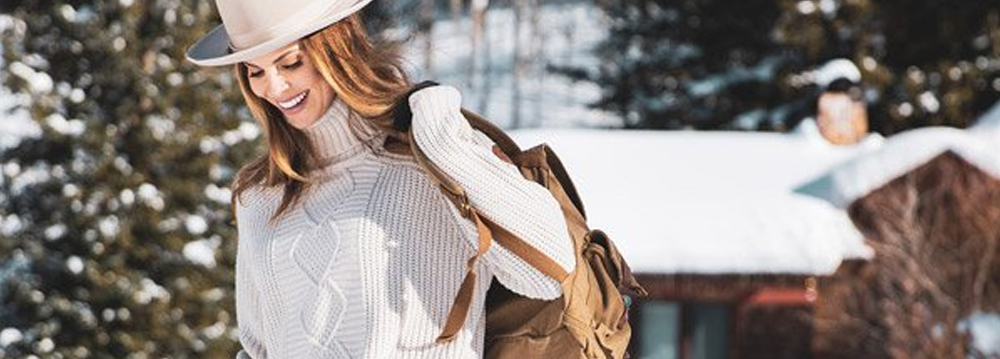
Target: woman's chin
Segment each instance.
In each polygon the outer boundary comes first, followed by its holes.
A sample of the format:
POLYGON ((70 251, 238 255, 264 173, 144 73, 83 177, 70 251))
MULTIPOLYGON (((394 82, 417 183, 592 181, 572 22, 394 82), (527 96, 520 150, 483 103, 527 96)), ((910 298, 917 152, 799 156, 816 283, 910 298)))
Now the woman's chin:
POLYGON ((318 117, 314 118, 304 118, 304 116, 295 116, 291 117, 286 117, 287 121, 294 127, 300 130, 304 130, 312 126, 318 119, 318 117))

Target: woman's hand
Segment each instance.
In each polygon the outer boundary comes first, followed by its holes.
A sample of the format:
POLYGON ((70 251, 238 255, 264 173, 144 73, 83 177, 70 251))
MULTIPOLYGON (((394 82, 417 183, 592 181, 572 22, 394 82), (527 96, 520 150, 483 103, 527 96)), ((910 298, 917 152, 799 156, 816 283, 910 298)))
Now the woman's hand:
POLYGON ((512 160, 507 156, 498 145, 493 145, 492 149, 494 154, 499 158, 505 162, 511 164, 513 164, 512 160))

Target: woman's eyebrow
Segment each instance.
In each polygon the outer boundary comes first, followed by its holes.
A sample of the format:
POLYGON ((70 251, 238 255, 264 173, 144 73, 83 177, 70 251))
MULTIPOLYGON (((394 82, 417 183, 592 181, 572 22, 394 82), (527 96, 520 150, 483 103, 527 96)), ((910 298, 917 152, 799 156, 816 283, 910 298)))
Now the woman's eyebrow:
MULTIPOLYGON (((276 64, 278 63, 288 55, 294 52, 299 48, 295 47, 288 50, 274 60, 272 63, 276 64)), ((259 69, 260 67, 248 61, 246 65, 254 67, 259 69)))

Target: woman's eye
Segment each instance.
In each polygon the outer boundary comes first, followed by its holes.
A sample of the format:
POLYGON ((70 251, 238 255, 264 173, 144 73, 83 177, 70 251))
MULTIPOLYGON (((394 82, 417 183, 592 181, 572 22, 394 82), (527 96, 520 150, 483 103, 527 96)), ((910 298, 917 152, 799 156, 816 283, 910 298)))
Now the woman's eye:
POLYGON ((260 77, 263 73, 263 71, 262 70, 259 70, 255 71, 249 71, 248 76, 252 78, 260 77))
POLYGON ((282 66, 286 69, 291 70, 297 68, 302 65, 302 61, 300 60, 298 60, 293 63, 286 65, 282 66))

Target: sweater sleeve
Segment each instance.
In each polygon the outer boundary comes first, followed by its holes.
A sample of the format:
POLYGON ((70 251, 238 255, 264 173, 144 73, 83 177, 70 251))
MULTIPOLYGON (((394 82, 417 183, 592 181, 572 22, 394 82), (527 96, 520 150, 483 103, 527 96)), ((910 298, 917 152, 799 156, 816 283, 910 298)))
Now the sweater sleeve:
MULTIPOLYGON (((558 203, 545 188, 524 178, 516 167, 498 158, 492 151, 492 142, 470 126, 460 111, 461 96, 454 87, 437 86, 421 90, 412 95, 409 100, 413 113, 412 130, 414 139, 430 160, 465 189, 471 203, 483 215, 516 235, 557 262, 566 272, 571 272, 575 265, 573 247, 565 221, 558 203)), ((483 260, 503 284, 519 294, 534 298, 553 299, 562 294, 558 282, 546 276, 494 242, 483 260)))

